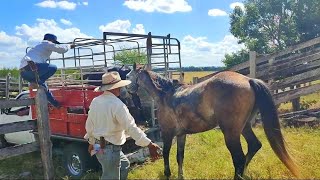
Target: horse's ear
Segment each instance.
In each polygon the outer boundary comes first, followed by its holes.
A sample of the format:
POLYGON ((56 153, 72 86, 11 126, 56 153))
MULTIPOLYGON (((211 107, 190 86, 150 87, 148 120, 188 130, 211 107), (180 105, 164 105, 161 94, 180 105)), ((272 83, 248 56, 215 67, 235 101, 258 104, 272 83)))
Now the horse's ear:
POLYGON ((151 70, 151 66, 149 64, 145 64, 142 69, 145 70, 150 71, 151 70))

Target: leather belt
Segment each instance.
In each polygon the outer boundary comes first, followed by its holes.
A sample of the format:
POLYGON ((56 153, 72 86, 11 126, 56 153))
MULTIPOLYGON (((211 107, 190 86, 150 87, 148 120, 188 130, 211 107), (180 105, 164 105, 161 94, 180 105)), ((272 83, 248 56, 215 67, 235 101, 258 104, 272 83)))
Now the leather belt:
POLYGON ((100 139, 96 139, 95 137, 95 144, 100 144, 100 146, 103 150, 106 145, 113 145, 113 144, 105 140, 104 137, 100 137, 100 139))

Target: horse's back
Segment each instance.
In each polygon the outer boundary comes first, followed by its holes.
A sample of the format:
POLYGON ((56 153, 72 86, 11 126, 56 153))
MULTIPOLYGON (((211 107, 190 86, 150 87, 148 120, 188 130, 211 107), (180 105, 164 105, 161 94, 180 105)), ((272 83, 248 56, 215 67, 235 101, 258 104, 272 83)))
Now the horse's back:
POLYGON ((215 75, 206 82, 203 86, 209 90, 205 91, 210 94, 211 98, 214 103, 212 104, 214 108, 215 115, 219 120, 219 126, 226 126, 230 127, 234 126, 238 126, 241 132, 242 127, 247 119, 247 118, 251 113, 254 107, 255 103, 255 95, 254 91, 251 87, 249 82, 250 78, 241 74, 234 72, 229 71, 225 71, 215 75))

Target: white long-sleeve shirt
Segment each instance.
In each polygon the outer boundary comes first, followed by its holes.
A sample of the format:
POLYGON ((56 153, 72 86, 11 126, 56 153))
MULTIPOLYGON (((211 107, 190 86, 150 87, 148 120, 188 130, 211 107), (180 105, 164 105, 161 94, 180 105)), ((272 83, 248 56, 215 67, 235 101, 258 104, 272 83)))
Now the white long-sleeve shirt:
POLYGON ((95 144, 95 139, 99 139, 102 135, 105 139, 105 140, 115 145, 123 145, 126 141, 126 137, 125 133, 132 137, 135 141, 136 145, 144 147, 148 145, 151 141, 141 129, 136 126, 134 118, 130 114, 128 109, 124 103, 112 93, 105 91, 101 96, 95 97, 91 103, 89 112, 85 127, 87 132, 84 138, 88 140, 89 144, 95 144))
POLYGON ((27 61, 32 61, 36 63, 46 63, 53 51, 61 54, 67 52, 68 50, 68 46, 66 45, 61 45, 50 42, 52 41, 43 40, 42 42, 34 47, 28 51, 26 55, 21 59, 20 68, 22 68, 24 67, 28 64, 27 61))

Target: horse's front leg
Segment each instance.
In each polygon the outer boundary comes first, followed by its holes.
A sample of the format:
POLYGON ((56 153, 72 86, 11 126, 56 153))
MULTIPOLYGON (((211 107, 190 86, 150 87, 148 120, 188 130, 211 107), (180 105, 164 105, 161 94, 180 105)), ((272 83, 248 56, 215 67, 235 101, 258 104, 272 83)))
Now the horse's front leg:
POLYGON ((178 165, 178 177, 179 179, 183 179, 184 178, 183 175, 183 167, 184 153, 186 138, 186 134, 182 135, 177 136, 177 155, 176 157, 178 165))
POLYGON ((173 135, 172 133, 162 133, 163 145, 163 150, 164 166, 164 173, 167 178, 169 178, 171 175, 170 167, 169 162, 169 158, 170 150, 172 145, 173 135))

